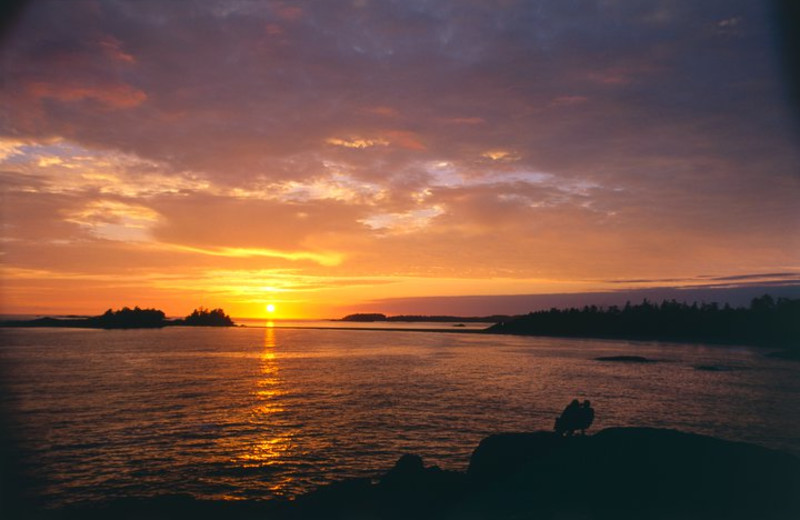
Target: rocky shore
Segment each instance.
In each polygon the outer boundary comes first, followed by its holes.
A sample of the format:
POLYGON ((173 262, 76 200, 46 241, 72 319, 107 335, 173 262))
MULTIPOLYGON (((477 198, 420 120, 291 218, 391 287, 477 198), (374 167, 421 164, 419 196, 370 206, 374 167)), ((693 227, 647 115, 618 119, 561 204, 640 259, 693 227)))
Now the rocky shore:
POLYGON ((466 472, 445 471, 434 466, 427 468, 421 458, 410 454, 402 456, 394 467, 377 479, 354 479, 331 484, 291 501, 261 501, 217 502, 197 500, 187 496, 172 495, 143 499, 124 499, 45 512, 25 511, 25 518, 70 519, 84 518, 147 519, 209 518, 244 519, 674 519, 775 519, 800 518, 800 459, 789 454, 752 445, 665 429, 635 428, 610 428, 589 436, 560 437, 551 432, 497 434, 484 439, 473 452, 466 472))

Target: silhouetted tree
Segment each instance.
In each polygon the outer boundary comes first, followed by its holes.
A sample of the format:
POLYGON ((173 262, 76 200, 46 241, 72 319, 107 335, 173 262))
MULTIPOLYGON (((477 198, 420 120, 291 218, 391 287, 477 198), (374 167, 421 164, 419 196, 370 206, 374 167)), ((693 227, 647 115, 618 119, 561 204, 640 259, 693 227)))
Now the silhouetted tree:
POLYGON ((749 308, 731 308, 728 304, 721 308, 717 303, 679 303, 674 300, 664 301, 657 305, 645 300, 636 306, 627 301, 623 309, 612 307, 605 309, 592 306, 562 310, 553 308, 548 311, 533 312, 519 318, 490 327, 487 331, 495 333, 584 337, 610 337, 640 339, 658 339, 680 341, 699 341, 725 343, 743 343, 800 347, 800 299, 773 298, 768 295, 753 299, 749 308))
POLYGON ((363 322, 387 321, 387 317, 385 314, 377 313, 357 313, 345 316, 341 321, 363 322))
POLYGON ((200 306, 199 308, 195 310, 183 320, 183 324, 189 326, 234 326, 233 320, 220 308, 210 310, 200 306))
POLYGON ((101 328, 158 328, 166 325, 164 312, 157 309, 142 309, 137 306, 132 309, 126 306, 119 310, 115 311, 108 309, 103 315, 89 320, 101 328))

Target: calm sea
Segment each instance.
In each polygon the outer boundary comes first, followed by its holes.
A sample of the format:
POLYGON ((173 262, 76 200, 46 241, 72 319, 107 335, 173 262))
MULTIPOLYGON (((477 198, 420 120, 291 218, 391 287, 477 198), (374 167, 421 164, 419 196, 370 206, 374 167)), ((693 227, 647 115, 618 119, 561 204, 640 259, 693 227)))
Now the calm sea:
MULTIPOLYGON (((766 358, 759 349, 676 344, 498 336, 438 332, 256 327, 220 329, 174 327, 156 330, 0 329, 0 363, 3 407, 11 410, 12 432, 19 440, 19 452, 35 478, 43 503, 54 506, 76 501, 164 493, 189 493, 201 498, 236 499, 295 495, 323 483, 354 476, 373 476, 390 467, 402 453, 421 454, 427 463, 458 470, 465 469, 471 452, 482 438, 495 432, 549 429, 562 408, 573 398, 591 399, 598 416, 593 429, 630 425, 674 428, 800 452, 800 364, 766 358), (595 356, 640 355, 660 361, 649 365, 594 361, 595 356), (714 366, 717 371, 697 370, 696 366, 714 366)), ((413 328, 449 328, 452 324, 407 324, 413 328)), ((331 326, 331 322, 289 324, 331 326)))

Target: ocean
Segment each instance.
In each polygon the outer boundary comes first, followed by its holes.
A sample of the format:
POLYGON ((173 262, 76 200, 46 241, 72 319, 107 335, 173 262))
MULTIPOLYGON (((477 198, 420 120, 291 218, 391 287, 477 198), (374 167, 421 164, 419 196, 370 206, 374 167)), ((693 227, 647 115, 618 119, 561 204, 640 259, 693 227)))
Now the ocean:
POLYGON ((613 426, 645 426, 678 429, 800 453, 800 363, 765 357, 762 348, 580 339, 499 336, 473 333, 484 324, 379 324, 399 330, 372 330, 376 325, 320 322, 248 322, 249 327, 223 328, 172 327, 154 330, 0 329, 1 398, 8 428, 40 502, 48 507, 127 496, 142 497, 165 493, 185 493, 205 499, 260 499, 295 496, 319 485, 346 478, 375 476, 391 467, 403 453, 414 453, 445 469, 465 470, 471 453, 481 439, 496 432, 552 430, 554 419, 573 398, 590 399, 597 415, 590 432, 613 426), (657 362, 641 364, 597 361, 597 357, 618 355, 644 356, 657 362))

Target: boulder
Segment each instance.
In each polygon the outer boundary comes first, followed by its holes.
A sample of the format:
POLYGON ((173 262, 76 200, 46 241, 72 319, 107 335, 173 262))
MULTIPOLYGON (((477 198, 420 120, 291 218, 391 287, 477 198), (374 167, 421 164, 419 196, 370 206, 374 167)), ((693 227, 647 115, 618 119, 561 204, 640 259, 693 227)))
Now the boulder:
POLYGON ((788 518, 800 512, 800 461, 791 455, 757 446, 672 430, 644 428, 610 428, 591 436, 563 438, 547 433, 496 435, 483 440, 472 456, 468 472, 470 479, 483 492, 472 500, 482 510, 510 510, 509 517, 529 511, 558 511, 599 518, 788 518))

